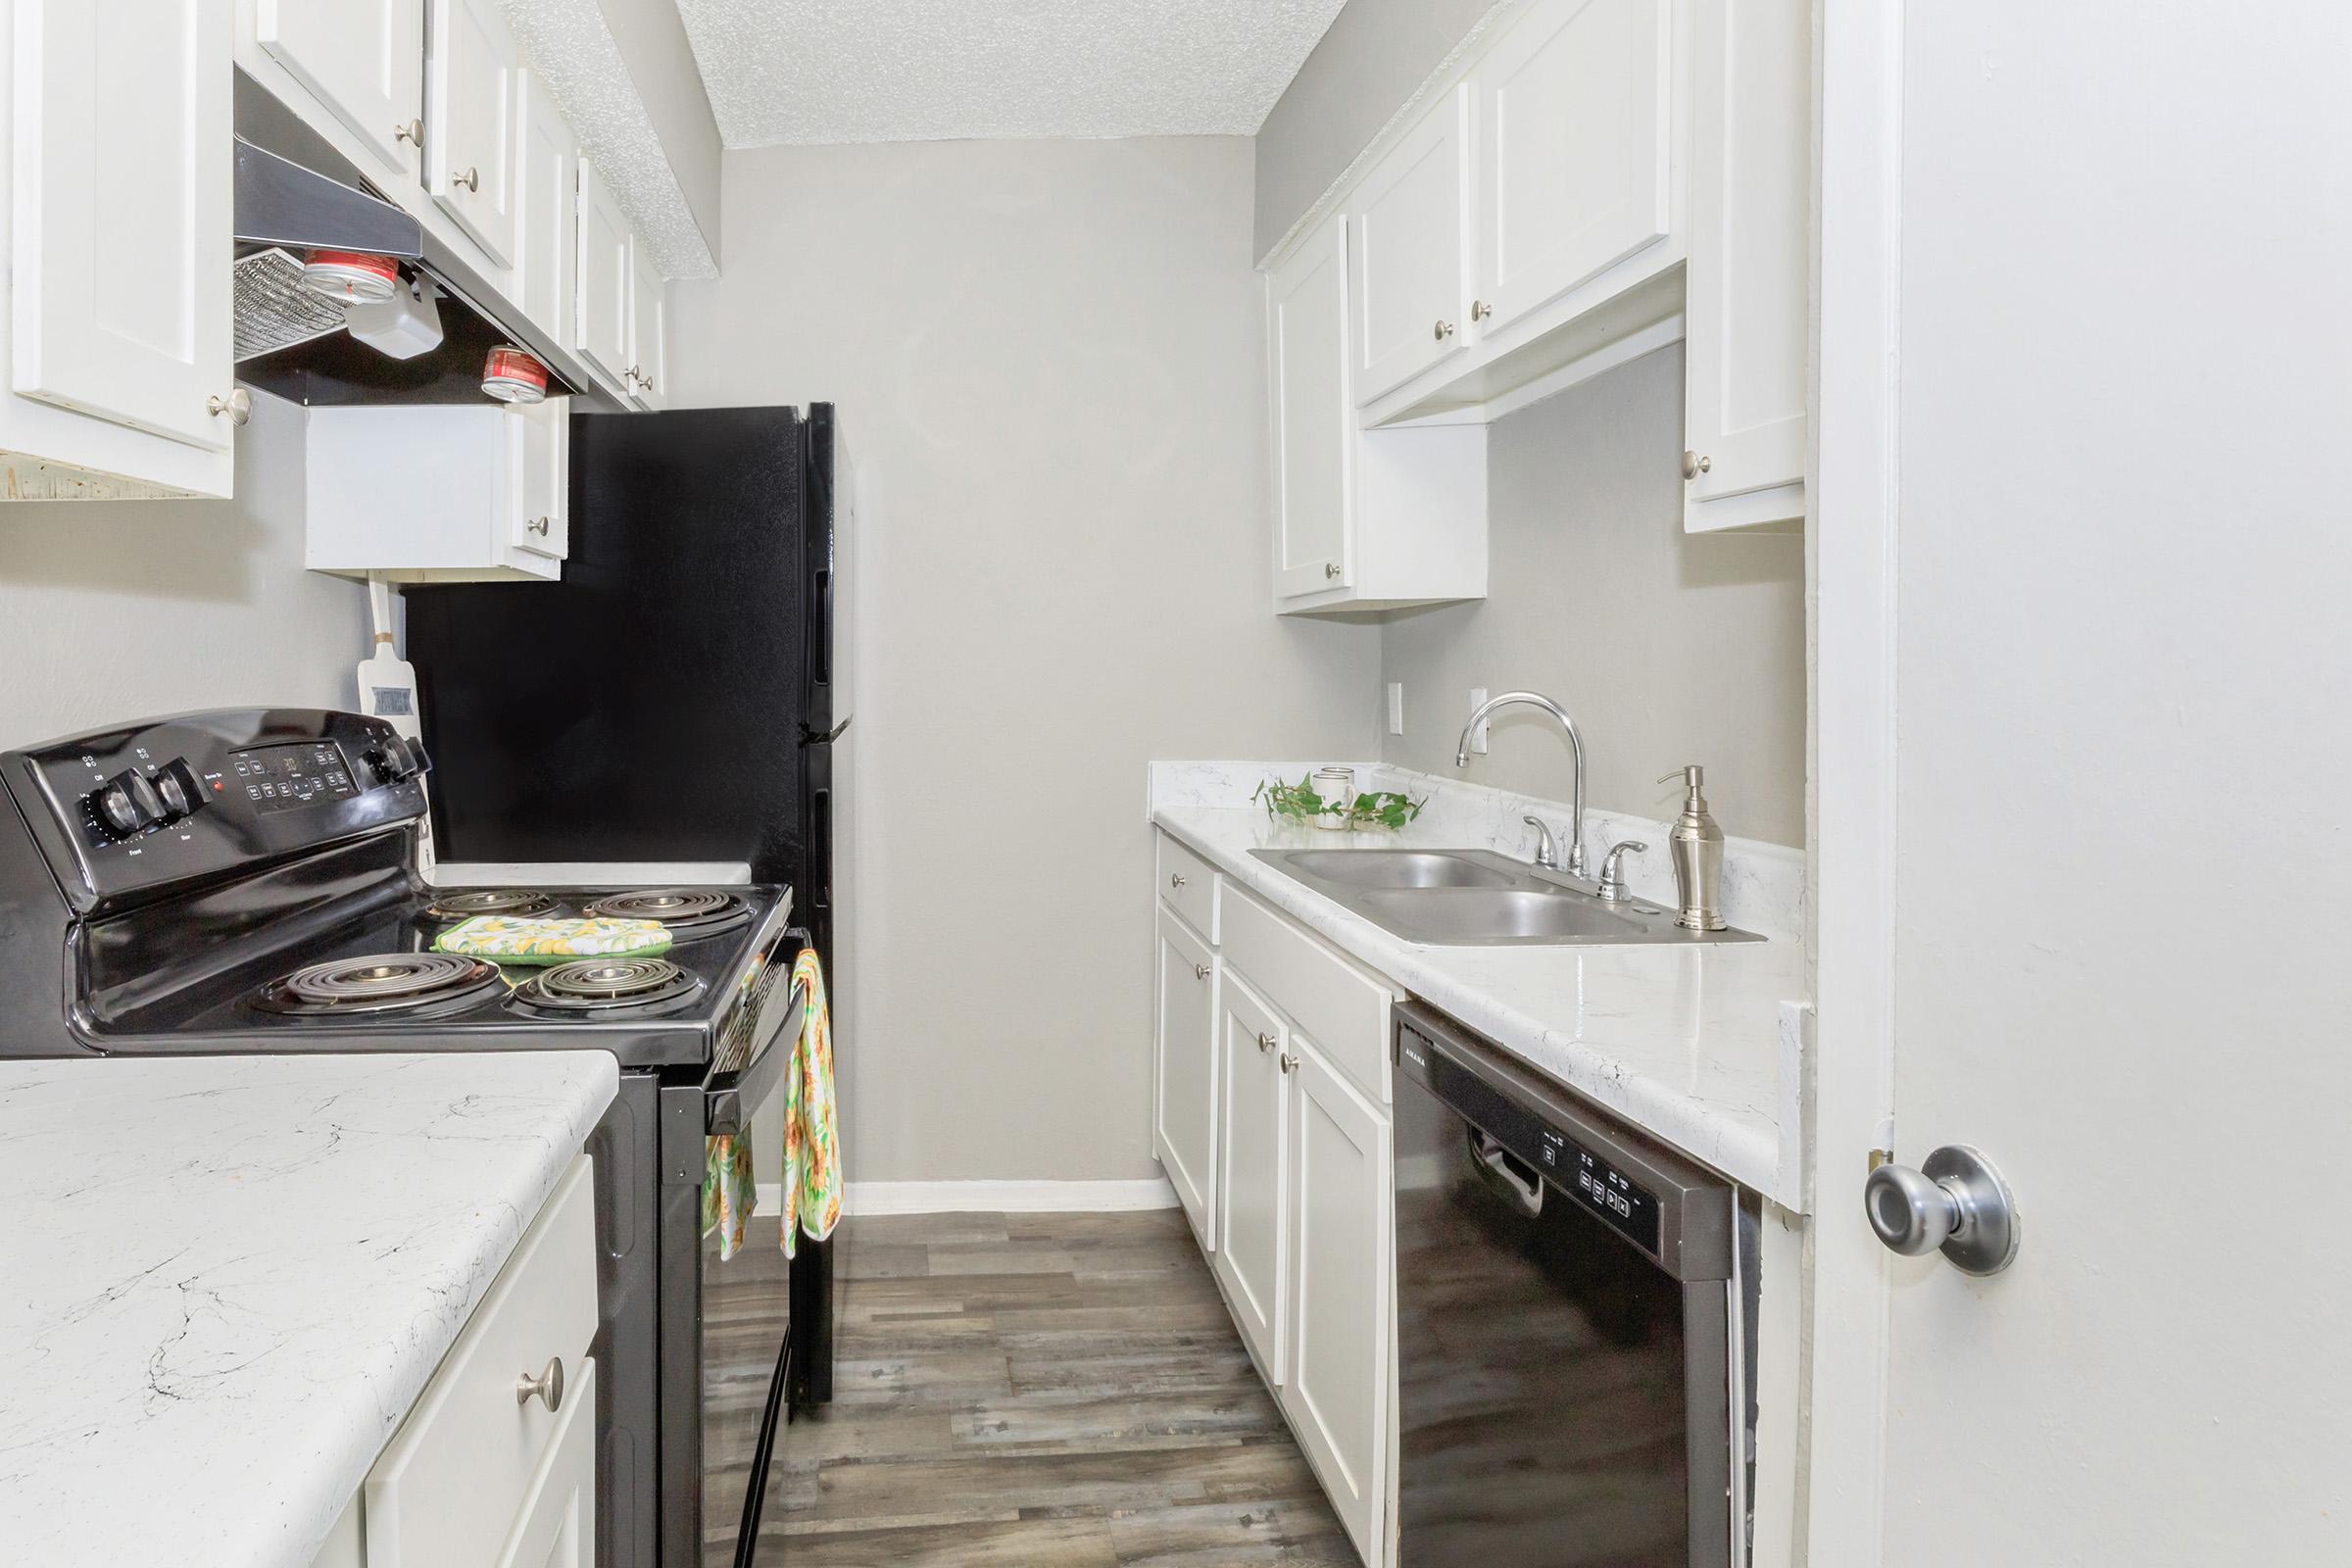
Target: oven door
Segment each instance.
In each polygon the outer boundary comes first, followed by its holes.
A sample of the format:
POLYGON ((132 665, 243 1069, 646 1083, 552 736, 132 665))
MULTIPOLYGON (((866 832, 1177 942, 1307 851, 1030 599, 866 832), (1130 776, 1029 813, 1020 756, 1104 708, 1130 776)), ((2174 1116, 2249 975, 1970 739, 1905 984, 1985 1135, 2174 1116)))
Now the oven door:
MULTIPOLYGON (((1523 1075, 1433 1018, 1406 1020, 1400 1007, 1395 1084, 1395 1209, 1399 1376, 1399 1565, 1409 1568, 1730 1568, 1733 1558, 1728 1254, 1717 1270, 1675 1241, 1704 1278, 1680 1279, 1619 1227, 1667 1237, 1690 1212, 1592 1119, 1562 1123, 1562 1092, 1523 1075), (1628 1213, 1599 1217, 1609 1194, 1623 1194, 1628 1213)), ((1692 1170, 1720 1202, 1728 1240, 1729 1186, 1692 1170)))

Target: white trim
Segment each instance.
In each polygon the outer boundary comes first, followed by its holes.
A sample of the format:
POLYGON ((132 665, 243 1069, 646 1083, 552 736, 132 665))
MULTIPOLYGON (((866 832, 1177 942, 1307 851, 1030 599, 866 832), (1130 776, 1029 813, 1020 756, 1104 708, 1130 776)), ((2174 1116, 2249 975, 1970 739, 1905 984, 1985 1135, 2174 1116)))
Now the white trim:
MULTIPOLYGON (((872 1215, 976 1212, 1100 1212, 1160 1209, 1179 1206, 1175 1191, 1164 1179, 1057 1181, 1008 1180, 849 1182, 844 1193, 844 1214, 872 1215)), ((781 1184, 759 1184, 755 1213, 776 1213, 781 1209, 781 1184)))
POLYGON ((1809 1362, 1805 1372, 1808 1447, 1802 1459, 1804 1561, 1823 1564, 1881 1562, 1884 1537, 1889 1257, 1865 1225, 1858 1195, 1892 1102, 1897 686, 1895 667, 1904 9, 1875 0, 1822 0, 1819 16, 1817 359, 1807 536, 1815 602, 1813 677, 1815 893, 1810 904, 1818 1013, 1815 1023, 1809 1362))

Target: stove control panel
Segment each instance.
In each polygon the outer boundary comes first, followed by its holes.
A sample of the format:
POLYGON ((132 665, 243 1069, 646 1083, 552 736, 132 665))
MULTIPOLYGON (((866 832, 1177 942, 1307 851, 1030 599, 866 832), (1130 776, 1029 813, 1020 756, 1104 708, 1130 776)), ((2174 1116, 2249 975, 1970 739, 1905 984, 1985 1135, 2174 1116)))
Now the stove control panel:
POLYGON ((403 828, 424 813, 422 750, 404 743, 383 720, 320 710, 239 710, 186 715, 82 736, 0 756, 0 774, 71 903, 83 914, 185 882, 225 875, 343 840, 403 828))

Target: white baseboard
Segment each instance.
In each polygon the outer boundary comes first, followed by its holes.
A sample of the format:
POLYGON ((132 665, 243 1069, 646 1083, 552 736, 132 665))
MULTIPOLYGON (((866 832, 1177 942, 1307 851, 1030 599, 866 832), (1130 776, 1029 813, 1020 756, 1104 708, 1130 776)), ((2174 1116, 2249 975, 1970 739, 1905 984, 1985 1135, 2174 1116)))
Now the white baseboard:
MULTIPOLYGON (((1178 1206, 1174 1190, 1163 1177, 1135 1180, 1080 1181, 961 1181, 851 1182, 844 1195, 844 1213, 871 1215, 971 1212, 1097 1212, 1158 1209, 1178 1206)), ((777 1213, 781 1207, 781 1184, 760 1184, 757 1190, 757 1213, 777 1213)))

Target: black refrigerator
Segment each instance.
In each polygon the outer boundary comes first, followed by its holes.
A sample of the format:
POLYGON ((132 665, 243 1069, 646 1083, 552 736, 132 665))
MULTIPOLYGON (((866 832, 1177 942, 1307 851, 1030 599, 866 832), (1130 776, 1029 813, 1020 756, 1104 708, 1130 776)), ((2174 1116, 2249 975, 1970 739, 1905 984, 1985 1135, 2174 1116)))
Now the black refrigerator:
MULTIPOLYGON (((837 970, 835 867, 852 716, 845 626, 856 489, 832 404, 572 416, 568 551, 560 581, 414 587, 407 590, 407 655, 417 670, 424 738, 433 758, 433 829, 439 860, 479 862, 747 861, 754 883, 785 883, 829 975, 837 970)), ((792 1404, 830 1399, 839 1241, 802 1247, 791 1273, 792 1404)), ((836 1064, 848 1052, 836 1014, 836 1064)))

